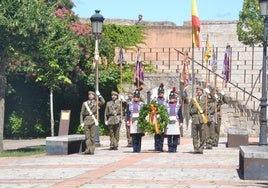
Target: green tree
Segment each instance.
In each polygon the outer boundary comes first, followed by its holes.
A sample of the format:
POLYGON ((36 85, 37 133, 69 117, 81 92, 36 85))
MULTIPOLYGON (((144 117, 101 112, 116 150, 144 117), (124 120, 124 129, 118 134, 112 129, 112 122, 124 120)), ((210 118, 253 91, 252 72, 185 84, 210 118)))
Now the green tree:
POLYGON ((237 28, 238 40, 242 42, 243 44, 253 46, 261 44, 263 40, 263 28, 264 30, 263 19, 260 15, 259 4, 258 0, 244 0, 242 11, 240 11, 239 16, 239 20, 237 24, 237 28))
POLYGON ((146 34, 145 33, 146 27, 145 27, 141 25, 124 25, 110 24, 106 24, 108 25, 104 25, 104 35, 103 37, 106 43, 108 43, 111 51, 101 50, 101 55, 106 57, 110 63, 112 62, 115 55, 114 53, 116 48, 122 48, 127 49, 135 47, 136 48, 139 44, 143 44, 146 38, 146 34))
POLYGON ((41 1, 21 0, 16 1, 10 0, 5 0, 0 3, 0 67, 0 133, 0 151, 4 150, 3 149, 3 135, 5 100, 5 92, 6 80, 5 73, 7 65, 14 57, 16 55, 25 59, 35 53, 40 40, 40 38, 45 38, 47 35, 45 26, 49 25, 51 14, 54 11, 43 4, 45 3, 41 1))

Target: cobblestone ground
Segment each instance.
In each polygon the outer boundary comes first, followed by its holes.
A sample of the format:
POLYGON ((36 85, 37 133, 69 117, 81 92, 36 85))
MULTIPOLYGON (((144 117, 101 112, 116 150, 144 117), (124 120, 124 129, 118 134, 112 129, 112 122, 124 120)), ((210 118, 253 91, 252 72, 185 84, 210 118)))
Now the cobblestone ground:
MULTIPOLYGON (((220 138, 220 145, 210 150, 205 150, 203 154, 193 154, 192 141, 191 137, 183 137, 176 153, 168 153, 165 138, 164 152, 157 152, 153 151, 153 136, 144 136, 142 143, 142 149, 141 153, 132 153, 132 148, 126 147, 126 138, 121 138, 119 150, 115 151, 108 150, 109 146, 109 141, 108 137, 100 137, 101 146, 96 148, 95 155, 84 155, 80 154, 62 155, 43 155, 23 157, 4 157, 0 158, 0 188, 10 188, 14 187, 27 188, 45 188, 49 187, 62 188, 71 187, 92 188, 106 188, 110 187, 115 188, 141 187, 152 188, 158 187, 169 188, 182 187, 197 188, 201 187, 210 188, 224 188, 241 187, 245 188, 262 187, 268 187, 268 181, 243 180, 240 176, 239 171, 239 148, 226 148, 226 138, 220 138)), ((45 144, 45 139, 40 139, 36 140, 4 140, 4 148, 8 149, 33 145, 40 145, 45 144)), ((250 138, 250 143, 256 142, 258 138, 250 138)))

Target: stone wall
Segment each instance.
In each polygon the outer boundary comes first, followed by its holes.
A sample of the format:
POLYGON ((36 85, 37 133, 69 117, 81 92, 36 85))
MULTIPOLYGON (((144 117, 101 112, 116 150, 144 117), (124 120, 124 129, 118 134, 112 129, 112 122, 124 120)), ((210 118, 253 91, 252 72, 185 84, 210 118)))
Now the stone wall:
MULTIPOLYGON (((236 27, 237 21, 207 21, 201 20, 201 49, 194 48, 192 51, 192 39, 191 41, 192 32, 191 21, 187 21, 181 26, 177 26, 173 23, 169 22, 144 22, 147 29, 147 38, 145 44, 140 45, 142 60, 154 66, 158 74, 149 74, 145 72, 145 81, 143 98, 147 101, 147 92, 152 91, 151 95, 155 95, 154 92, 162 81, 168 90, 175 86, 179 89, 179 77, 182 69, 183 55, 177 52, 176 49, 182 52, 188 51, 190 56, 198 63, 188 66, 192 78, 192 72, 194 72, 195 81, 202 83, 208 82, 211 86, 216 86, 223 89, 227 95, 231 97, 236 102, 232 105, 233 109, 227 108, 222 109, 226 112, 224 117, 222 134, 226 135, 227 128, 230 126, 243 128, 243 126, 249 130, 250 135, 258 136, 259 132, 258 124, 249 124, 247 121, 250 116, 253 116, 252 111, 259 112, 259 100, 261 96, 261 76, 263 49, 259 47, 252 48, 244 45, 238 41, 238 37, 236 33, 236 27), (222 67, 225 49, 227 44, 231 44, 231 72, 230 83, 228 83, 226 88, 222 88, 223 79, 221 78, 222 74, 222 67), (216 72, 217 76, 211 72, 212 57, 207 64, 203 59, 207 37, 209 37, 209 42, 212 47, 216 59, 218 63, 216 72), (228 119, 231 115, 235 115, 238 119, 228 119), (239 118, 246 114, 245 122, 239 118), (252 108, 251 112, 245 111, 252 108), (203 66, 207 67, 206 70, 203 66)), ((124 50, 124 55, 125 59, 128 63, 136 61, 137 52, 134 50, 124 50)), ((112 20, 106 19, 105 23, 128 24, 126 25, 135 24, 135 20, 112 20)), ((116 55, 115 61, 119 58, 116 55)))

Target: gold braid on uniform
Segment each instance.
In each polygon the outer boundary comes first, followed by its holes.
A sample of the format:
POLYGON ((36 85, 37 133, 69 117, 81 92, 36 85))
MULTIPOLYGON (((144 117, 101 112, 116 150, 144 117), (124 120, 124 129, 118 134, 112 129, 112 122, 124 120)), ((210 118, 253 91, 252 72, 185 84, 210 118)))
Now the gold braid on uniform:
POLYGON ((151 113, 151 109, 153 105, 154 106, 156 110, 157 119, 157 123, 158 129, 160 132, 161 133, 163 133, 164 129, 167 125, 169 122, 169 118, 168 113, 165 106, 157 103, 156 102, 152 102, 148 104, 144 104, 140 110, 138 120, 138 126, 145 132, 149 134, 154 134, 156 130, 155 124, 151 123, 151 121, 149 121, 149 117, 151 113))

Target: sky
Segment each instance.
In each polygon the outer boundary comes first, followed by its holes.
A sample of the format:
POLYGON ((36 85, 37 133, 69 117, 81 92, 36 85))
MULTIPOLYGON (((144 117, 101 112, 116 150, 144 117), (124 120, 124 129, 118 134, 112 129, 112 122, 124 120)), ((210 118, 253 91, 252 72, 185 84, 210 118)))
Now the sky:
MULTIPOLYGON (((143 21, 167 21, 174 22, 177 26, 183 25, 184 21, 191 21, 191 0, 164 0, 166 1, 158 0, 93 0, 72 0, 75 5, 73 11, 81 18, 90 18, 95 12, 95 10, 100 10, 100 14, 105 18, 112 19, 124 19, 137 20, 139 14, 143 14, 143 21)), ((199 20, 238 20, 239 16, 239 13, 242 9, 243 4, 243 0, 196 0, 198 14, 199 20)))

